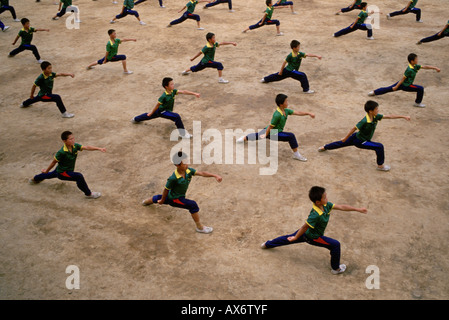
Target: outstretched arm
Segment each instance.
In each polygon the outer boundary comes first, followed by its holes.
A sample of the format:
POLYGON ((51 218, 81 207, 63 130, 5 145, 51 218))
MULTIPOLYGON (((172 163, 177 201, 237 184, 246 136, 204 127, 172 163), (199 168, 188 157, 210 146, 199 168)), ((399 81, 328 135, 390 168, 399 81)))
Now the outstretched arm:
POLYGON ((235 42, 221 42, 219 43, 220 47, 222 45, 230 45, 237 46, 237 43, 235 42))
POLYGON ((442 71, 437 67, 433 66, 424 65, 420 67, 423 69, 427 69, 436 70, 438 72, 442 71))
POLYGON ((198 93, 186 90, 178 90, 179 95, 180 94, 193 95, 197 98, 201 97, 200 96, 200 94, 198 93))
POLYGON ((121 39, 121 42, 133 41, 136 42, 137 40, 133 38, 124 38, 126 39, 121 39))
POLYGON ((394 115, 385 115, 384 114, 383 119, 404 119, 408 121, 412 120, 411 119, 410 116, 394 115))
POLYGON ((222 177, 218 175, 207 172, 201 171, 196 171, 195 175, 196 175, 204 177, 213 177, 218 181, 216 182, 220 182, 222 181, 222 177))
POLYGON ((322 58, 322 56, 313 54, 308 54, 305 56, 310 57, 314 57, 319 59, 320 61, 322 58))
POLYGON ((346 142, 349 137, 357 130, 357 127, 353 127, 348 133, 341 141, 344 142, 346 142))
POLYGON ((105 148, 101 148, 92 146, 82 146, 81 150, 94 151, 98 150, 99 151, 104 152, 102 153, 106 152, 106 149, 105 148))
POLYGON ((189 60, 192 61, 199 57, 202 53, 200 50, 194 57, 189 60))
POLYGON ((51 30, 49 29, 45 29, 39 28, 34 30, 36 31, 34 32, 41 31, 45 31, 49 32, 51 30))
POLYGON ((295 111, 294 110, 293 115, 302 116, 307 116, 307 115, 311 117, 311 118, 315 118, 315 114, 309 112, 295 111))
POLYGON ((367 209, 363 207, 364 208, 359 208, 348 205, 335 205, 334 204, 333 209, 343 211, 356 211, 362 213, 367 213, 367 209))
POLYGON ((56 77, 63 76, 69 76, 73 78, 75 77, 75 75, 71 73, 58 73, 57 72, 56 77))

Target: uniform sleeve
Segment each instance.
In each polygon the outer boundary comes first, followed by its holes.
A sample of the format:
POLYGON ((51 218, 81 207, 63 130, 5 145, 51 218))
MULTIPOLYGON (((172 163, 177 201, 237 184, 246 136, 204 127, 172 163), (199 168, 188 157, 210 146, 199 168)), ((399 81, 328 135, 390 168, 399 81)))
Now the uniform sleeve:
POLYGON ((294 113, 294 110, 290 109, 286 108, 288 109, 285 109, 285 111, 286 115, 290 115, 294 113))
POLYGON ((76 149, 76 151, 82 151, 82 147, 83 147, 81 144, 75 143, 75 145, 74 145, 76 149))
POLYGON ((330 202, 329 201, 326 205, 328 208, 329 206, 329 214, 331 212, 334 206, 334 204, 330 202))
POLYGON ((306 223, 310 228, 314 229, 318 219, 319 215, 313 211, 309 214, 309 215, 306 221, 306 223))
POLYGON ((415 65, 416 71, 419 71, 421 69, 421 65, 415 65))
POLYGON ((106 46, 106 51, 109 52, 111 51, 111 45, 109 41, 106 46))
POLYGON ((299 56, 302 58, 306 58, 307 56, 307 54, 303 52, 299 52, 299 56))
POLYGON ((189 169, 193 177, 196 173, 196 169, 190 168, 189 169))
POLYGON ((208 46, 204 46, 201 50, 202 53, 205 54, 208 48, 206 47, 208 46))
POLYGON ((158 99, 158 103, 162 105, 163 105, 165 101, 164 102, 165 98, 164 100, 164 95, 163 95, 158 99))
POLYGON ((366 122, 365 119, 366 118, 362 119, 359 123, 356 124, 356 128, 359 130, 361 130, 366 122))
POLYGON ((61 152, 59 151, 55 154, 54 158, 57 162, 61 162, 59 161, 63 160, 63 155, 65 155, 61 152))
POLYGON ((175 97, 178 93, 178 90, 176 89, 175 90, 174 88, 173 93, 175 97))
POLYGON ((376 116, 376 120, 381 121, 383 119, 384 115, 383 114, 379 114, 376 116))
POLYGON ((42 84, 42 77, 40 76, 38 77, 37 77, 34 83, 36 86, 40 87, 42 84))
POLYGON ((286 62, 289 63, 291 62, 292 56, 290 53, 285 59, 286 62))
POLYGON ((274 127, 279 123, 279 117, 277 111, 273 116, 270 123, 271 126, 274 127))
POLYGON ((165 189, 170 190, 174 188, 177 182, 177 180, 171 176, 171 177, 168 178, 165 186, 165 189))

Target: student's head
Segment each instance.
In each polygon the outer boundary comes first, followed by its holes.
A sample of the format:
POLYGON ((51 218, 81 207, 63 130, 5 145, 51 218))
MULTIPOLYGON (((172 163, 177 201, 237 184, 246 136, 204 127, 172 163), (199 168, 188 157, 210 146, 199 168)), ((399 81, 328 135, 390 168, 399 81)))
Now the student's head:
POLYGON ((366 10, 367 6, 367 2, 362 2, 360 5, 363 10, 366 10))
POLYGON ((52 67, 51 63, 47 61, 43 61, 41 64, 41 68, 44 73, 51 73, 52 71, 52 67))
POLYGON ((20 20, 22 25, 27 28, 30 26, 30 22, 29 19, 25 18, 23 18, 20 20))
POLYGON ((271 6, 272 4, 272 0, 266 0, 266 4, 267 6, 271 6))
POLYGON ((206 40, 211 43, 215 43, 215 34, 210 32, 206 34, 206 40))
POLYGON ((379 106, 377 102, 370 100, 366 102, 364 108, 366 112, 371 114, 373 115, 377 115, 378 111, 378 106, 379 106))
POLYGON ((300 42, 297 40, 292 40, 290 44, 291 49, 295 51, 299 51, 300 47, 300 42))
POLYGON ((317 186, 313 186, 309 191, 309 199, 316 205, 323 205, 327 203, 327 196, 325 188, 317 186))
POLYGON ((174 165, 182 170, 186 170, 188 166, 188 164, 187 160, 188 156, 183 152, 181 151, 179 151, 172 156, 172 161, 174 165))
POLYGON ((110 29, 108 30, 108 34, 111 38, 115 38, 116 36, 116 31, 114 29, 110 29))
POLYGON ((409 63, 412 64, 417 64, 418 62, 418 57, 415 53, 411 53, 407 56, 409 57, 407 58, 409 63))
POLYGON ((283 94, 278 94, 275 99, 276 105, 280 107, 287 107, 288 105, 287 95, 283 94))
POLYGON ((172 91, 174 88, 174 83, 173 79, 169 77, 165 77, 164 79, 163 77, 162 83, 162 87, 163 85, 164 89, 172 91))
POLYGON ((68 146, 73 146, 75 142, 75 138, 71 131, 64 131, 61 135, 61 139, 67 147, 68 146))

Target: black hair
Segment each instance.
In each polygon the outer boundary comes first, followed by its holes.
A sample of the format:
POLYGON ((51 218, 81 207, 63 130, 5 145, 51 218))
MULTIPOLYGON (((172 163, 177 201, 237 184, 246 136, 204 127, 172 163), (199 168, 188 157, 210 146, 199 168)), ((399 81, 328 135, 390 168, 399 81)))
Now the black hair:
POLYGON ((176 165, 180 165, 183 160, 187 158, 187 156, 184 152, 180 151, 179 151, 173 155, 172 160, 173 164, 176 165))
POLYGON ((110 35, 114 32, 116 31, 113 29, 109 29, 108 31, 108 35, 110 35))
POLYGON ((169 77, 164 77, 166 78, 163 78, 162 82, 162 86, 165 88, 169 85, 170 81, 173 81, 173 79, 169 77))
POLYGON ((277 105, 278 106, 279 106, 285 102, 285 101, 288 97, 287 95, 283 94, 278 94, 275 99, 275 101, 277 105))
POLYGON ((317 186, 313 186, 309 191, 309 198, 314 204, 318 201, 322 201, 321 200, 326 190, 325 189, 325 188, 317 186))
POLYGON ((266 0, 266 4, 268 7, 271 3, 272 5, 272 0, 266 0))
POLYGON ((363 8, 367 6, 367 2, 363 2, 359 5, 363 8))
POLYGON ((47 61, 43 61, 40 66, 41 66, 42 71, 43 70, 47 69, 47 67, 51 65, 51 63, 47 61))
POLYGON ((417 54, 413 53, 411 53, 407 56, 409 57, 407 58, 409 63, 410 63, 417 58, 417 54))
POLYGON ((210 32, 206 34, 206 39, 208 42, 211 38, 212 39, 213 36, 215 36, 215 34, 211 32, 210 32))
POLYGON ((20 20, 22 25, 24 25, 28 22, 30 21, 30 20, 26 18, 23 18, 20 20))
POLYGON ((370 100, 365 103, 364 110, 368 113, 370 111, 372 111, 380 105, 377 102, 370 100))
POLYGON ((66 141, 71 134, 72 136, 72 132, 68 131, 64 131, 61 135, 61 140, 66 141))
POLYGON ((300 44, 301 43, 297 40, 292 40, 290 44, 291 49, 293 49, 299 46, 300 44))

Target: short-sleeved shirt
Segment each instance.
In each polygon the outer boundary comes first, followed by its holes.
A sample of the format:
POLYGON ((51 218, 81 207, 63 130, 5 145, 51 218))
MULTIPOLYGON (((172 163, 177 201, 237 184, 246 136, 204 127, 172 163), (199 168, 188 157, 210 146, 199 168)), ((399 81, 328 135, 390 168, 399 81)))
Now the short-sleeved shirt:
POLYGON ((166 91, 164 92, 158 100, 158 103, 160 103, 159 109, 161 112, 168 111, 173 111, 174 104, 175 100, 175 96, 177 95, 178 91, 179 90, 175 89, 170 93, 169 93, 166 91))
POLYGON ((113 41, 110 39, 107 44, 106 46, 106 50, 108 53, 107 60, 110 61, 116 54, 117 56, 119 44, 121 44, 121 40, 120 39, 116 39, 113 41))
POLYGON ((331 202, 327 202, 323 207, 324 210, 322 210, 314 204, 312 209, 306 221, 306 223, 309 227, 305 233, 306 237, 310 239, 316 239, 324 235, 325 230, 329 221, 331 211, 335 205, 331 202))
POLYGON ((412 0, 412 1, 409 6, 408 8, 411 9, 415 7, 418 1, 419 0, 412 0))
POLYGON ((22 40, 21 41, 21 45, 30 45, 33 38, 33 33, 36 32, 36 29, 32 27, 30 27, 28 31, 23 28, 19 31, 18 36, 20 36, 22 40))
POLYGON ((201 51, 204 55, 201 61, 203 63, 207 63, 214 60, 215 52, 216 48, 220 46, 219 45, 216 41, 213 45, 208 42, 202 49, 201 51))
POLYGON ((404 82, 403 81, 403 86, 405 86, 407 87, 413 84, 414 81, 418 71, 421 69, 421 65, 418 65, 412 66, 410 63, 404 74, 404 75, 406 78, 404 82))
POLYGON ((169 190, 168 197, 170 199, 177 199, 181 197, 185 197, 188 188, 192 178, 196 174, 196 170, 192 168, 188 168, 185 173, 185 178, 179 174, 177 170, 168 178, 166 184, 165 189, 169 190))
POLYGON ((63 4, 62 8, 66 8, 72 5, 72 0, 61 0, 61 1, 63 4))
POLYGON ((363 24, 368 16, 368 13, 366 11, 362 10, 359 14, 358 17, 357 24, 363 24))
POLYGON ((293 114, 294 111, 291 109, 284 109, 285 114, 285 116, 280 107, 278 107, 274 113, 271 120, 270 127, 271 125, 270 136, 275 134, 272 129, 276 129, 278 133, 283 131, 284 128, 288 117, 289 115, 293 114))
POLYGON ((82 151, 82 145, 77 143, 76 142, 72 148, 72 149, 71 153, 68 148, 64 143, 64 145, 56 154, 54 158, 58 163, 56 170, 58 173, 62 173, 66 171, 70 171, 73 172, 75 168, 76 159, 79 151, 82 151))
POLYGON ((359 131, 356 134, 356 136, 359 140, 364 141, 370 141, 375 131, 378 121, 379 121, 383 118, 383 114, 378 114, 374 117, 372 121, 371 120, 369 115, 367 114, 356 126, 359 131))
POLYGON ((43 96, 48 94, 52 94, 52 92, 55 76, 56 78, 56 73, 52 72, 51 74, 47 76, 43 73, 37 77, 34 83, 34 84, 40 88, 39 93, 38 91, 38 96, 43 96))
POLYGON ((123 5, 128 9, 132 9, 134 6, 134 0, 124 0, 124 4, 123 5))
POLYGON ((266 20, 271 20, 274 10, 274 7, 267 7, 265 11, 266 15, 266 20))
POLYGON ((286 68, 288 71, 299 70, 299 68, 301 64, 303 58, 306 58, 307 55, 306 54, 302 52, 297 52, 299 53, 292 52, 287 56, 285 60, 288 64, 287 64, 286 68))
POLYGON ((196 5, 197 3, 198 5, 198 1, 191 1, 193 0, 190 1, 186 4, 187 10, 189 13, 193 13, 195 9, 196 5))

